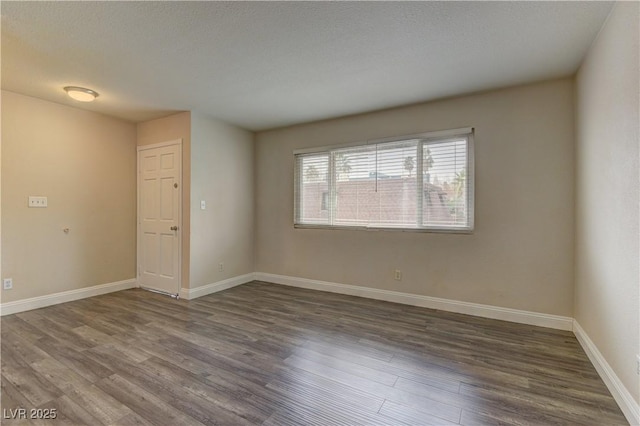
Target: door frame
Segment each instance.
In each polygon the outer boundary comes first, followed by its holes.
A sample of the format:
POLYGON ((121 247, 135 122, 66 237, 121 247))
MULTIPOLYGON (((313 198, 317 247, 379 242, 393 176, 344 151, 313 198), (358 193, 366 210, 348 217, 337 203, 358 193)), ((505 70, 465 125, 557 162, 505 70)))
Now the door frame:
POLYGON ((184 171, 183 168, 183 139, 177 139, 158 143, 137 146, 136 155, 137 186, 136 193, 136 265, 136 279, 138 286, 144 288, 140 284, 139 280, 141 273, 141 232, 142 230, 140 216, 140 193, 141 183, 140 154, 142 151, 170 146, 176 145, 179 147, 180 167, 180 183, 178 187, 178 197, 179 201, 178 216, 178 220, 179 232, 177 236, 178 240, 178 257, 177 286, 176 293, 170 293, 171 296, 178 298, 182 288, 182 240, 183 222, 182 218, 183 214, 183 191, 182 193, 184 171))

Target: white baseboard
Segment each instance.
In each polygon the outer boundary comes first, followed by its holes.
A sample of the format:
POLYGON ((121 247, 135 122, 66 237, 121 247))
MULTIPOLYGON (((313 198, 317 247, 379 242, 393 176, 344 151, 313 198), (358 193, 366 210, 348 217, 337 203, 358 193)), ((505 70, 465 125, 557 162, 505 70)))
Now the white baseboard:
POLYGON ((76 300, 137 287, 137 283, 136 279, 131 279, 72 290, 10 302, 4 303, 0 305, 0 315, 2 316, 40 308, 56 304, 64 303, 76 300))
POLYGON ((234 277, 213 283, 191 289, 183 288, 180 291, 180 297, 185 299, 190 300, 237 286, 255 280, 254 273, 251 273, 234 277))
POLYGON ((625 416, 631 425, 640 425, 640 405, 635 400, 608 363, 596 346, 576 320, 573 320, 573 332, 593 365, 623 412, 625 416))
MULTIPOLYGON (((296 287, 362 297, 476 316, 563 330, 573 331, 584 350, 631 425, 640 425, 640 406, 620 380, 596 346, 579 324, 574 318, 473 303, 419 295, 322 281, 260 272, 256 272, 234 277, 191 289, 181 288, 180 297, 190 300, 237 286, 256 280, 296 287)), ((113 292, 137 287, 136 278, 121 281, 0 304, 0 316, 7 315, 113 292)))
POLYGON ((571 331, 573 326, 573 319, 569 317, 506 308, 420 295, 356 286, 309 279, 257 272, 254 279, 290 286, 356 296, 440 310, 520 323, 557 329, 571 331))

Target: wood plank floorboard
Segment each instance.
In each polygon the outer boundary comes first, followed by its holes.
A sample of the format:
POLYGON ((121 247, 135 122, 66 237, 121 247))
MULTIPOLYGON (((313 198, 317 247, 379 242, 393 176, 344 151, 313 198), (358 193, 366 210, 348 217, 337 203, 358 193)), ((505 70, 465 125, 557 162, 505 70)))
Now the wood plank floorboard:
POLYGON ((2 317, 1 322, 2 424, 19 425, 267 425, 626 425, 627 421, 572 333, 343 295, 295 288, 256 281, 191 301, 176 300, 137 288, 2 317), (56 420, 6 418, 16 409, 56 409, 56 420))

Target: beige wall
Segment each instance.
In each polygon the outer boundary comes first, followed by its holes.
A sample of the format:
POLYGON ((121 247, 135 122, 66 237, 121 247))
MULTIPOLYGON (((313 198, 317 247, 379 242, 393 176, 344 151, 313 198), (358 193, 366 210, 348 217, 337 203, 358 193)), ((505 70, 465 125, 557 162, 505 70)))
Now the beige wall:
POLYGON ((637 402, 640 396, 635 357, 640 352, 639 235, 639 108, 639 30, 640 15, 638 2, 617 3, 579 71, 576 86, 576 220, 575 317, 637 402))
POLYGON ((191 256, 191 288, 207 285, 225 279, 253 272, 253 268, 254 166, 254 147, 253 134, 249 132, 204 115, 192 111, 191 120, 191 256), (206 209, 201 211, 200 200, 206 201, 206 209), (224 271, 219 271, 219 263, 224 263, 224 271))
POLYGON ((253 272, 253 207, 254 201, 253 178, 253 134, 210 117, 194 112, 185 112, 160 119, 137 124, 138 145, 145 145, 179 139, 183 139, 183 183, 182 288, 193 288, 217 282, 224 279, 253 272), (207 210, 200 210, 200 200, 206 200, 207 210), (224 264, 223 271, 219 271, 219 262, 224 264))
POLYGON ((136 136, 135 125, 102 115, 9 92, 2 91, 2 226, 2 277, 12 277, 14 289, 2 292, 2 301, 7 302, 128 279, 135 278, 135 251, 136 175, 135 154, 136 136), (28 195, 48 196, 48 208, 27 208, 28 195), (69 234, 62 232, 68 226, 69 234))
POLYGON ((256 142, 256 271, 411 293, 559 315, 572 316, 573 294, 573 80, 564 79, 537 84, 259 133, 256 142), (384 231, 293 229, 293 149, 336 144, 466 126, 475 126, 476 188, 476 229, 472 235, 384 231), (403 281, 393 280, 394 269, 403 270, 403 281))
POLYGON ((137 145, 147 145, 182 139, 182 145, 182 227, 181 225, 182 236, 181 287, 187 287, 190 279, 189 273, 190 245, 190 215, 189 208, 190 204, 191 142, 191 112, 183 112, 159 119, 143 122, 137 124, 137 145))

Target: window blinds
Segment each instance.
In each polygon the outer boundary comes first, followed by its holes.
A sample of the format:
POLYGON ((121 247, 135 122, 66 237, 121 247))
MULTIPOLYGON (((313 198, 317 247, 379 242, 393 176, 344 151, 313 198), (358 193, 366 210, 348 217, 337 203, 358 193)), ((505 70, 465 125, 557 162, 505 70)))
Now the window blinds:
POLYGON ((472 229, 473 202, 471 132, 465 134, 436 137, 418 137, 345 147, 328 148, 320 151, 295 154, 295 225, 372 228, 411 229, 435 229, 468 231, 472 229))

